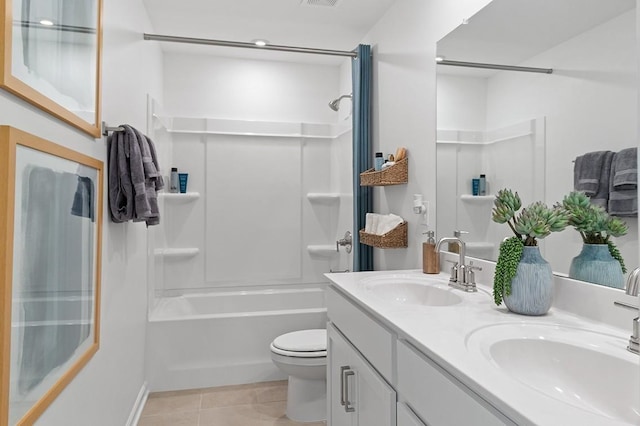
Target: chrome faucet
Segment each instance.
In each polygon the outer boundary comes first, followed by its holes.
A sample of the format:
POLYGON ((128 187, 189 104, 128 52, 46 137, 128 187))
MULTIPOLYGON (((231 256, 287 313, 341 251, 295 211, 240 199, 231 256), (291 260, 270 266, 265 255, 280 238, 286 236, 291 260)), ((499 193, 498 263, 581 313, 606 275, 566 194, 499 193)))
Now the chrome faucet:
MULTIPOLYGON (((631 353, 640 354, 640 328, 639 317, 635 317, 633 320, 632 336, 631 334, 627 348, 631 353)), ((627 279, 625 291, 627 295, 637 297, 639 293, 640 266, 630 273, 627 279)), ((638 306, 624 302, 617 301, 613 304, 638 311, 638 306)))
POLYGON ((466 244, 460 238, 454 237, 446 237, 440 239, 437 243, 435 249, 436 253, 440 252, 441 245, 444 243, 457 243, 459 247, 458 256, 459 254, 459 259, 457 263, 455 261, 451 271, 451 275, 449 281, 450 286, 469 292, 476 292, 477 290, 475 280, 475 270, 481 270, 480 267, 465 264, 466 244))

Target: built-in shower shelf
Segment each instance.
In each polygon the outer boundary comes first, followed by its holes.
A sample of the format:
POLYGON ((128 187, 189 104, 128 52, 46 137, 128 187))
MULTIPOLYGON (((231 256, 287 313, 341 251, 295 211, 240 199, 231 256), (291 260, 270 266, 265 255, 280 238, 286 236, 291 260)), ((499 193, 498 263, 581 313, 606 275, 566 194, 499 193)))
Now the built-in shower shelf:
POLYGON ((154 249, 154 256, 161 256, 167 258, 175 258, 175 259, 192 257, 198 254, 200 250, 197 248, 167 248, 163 249, 154 249))
POLYGON ((478 195, 464 194, 460 196, 460 200, 467 202, 491 202, 495 199, 495 195, 482 195, 484 196, 478 195))
POLYGON ((169 201, 192 201, 196 200, 200 198, 200 192, 175 193, 159 192, 158 196, 169 201))
POLYGON ((327 257, 327 258, 335 256, 338 253, 335 245, 308 245, 307 250, 311 255, 321 257, 327 257))
POLYGON ((340 199, 340 193, 315 193, 317 192, 311 193, 311 192, 307 194, 307 198, 310 202, 318 204, 332 204, 337 203, 340 199))

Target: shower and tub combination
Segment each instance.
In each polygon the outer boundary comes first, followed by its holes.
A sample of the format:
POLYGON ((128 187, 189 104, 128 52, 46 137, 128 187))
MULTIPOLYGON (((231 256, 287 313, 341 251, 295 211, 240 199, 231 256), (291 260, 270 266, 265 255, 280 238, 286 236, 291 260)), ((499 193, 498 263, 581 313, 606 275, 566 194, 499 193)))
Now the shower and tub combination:
POLYGON ((351 269, 350 257, 343 248, 336 252, 336 241, 351 227, 352 209, 351 186, 351 129, 349 124, 322 124, 186 118, 167 118, 153 102, 150 128, 165 170, 175 166, 189 173, 189 191, 185 194, 166 194, 159 197, 162 219, 160 226, 149 229, 149 316, 147 338, 147 377, 150 391, 178 390, 285 379, 289 375, 273 364, 271 343, 281 335, 298 330, 325 328, 327 319, 324 296, 325 272, 351 269), (224 152, 225 162, 217 161, 224 152))

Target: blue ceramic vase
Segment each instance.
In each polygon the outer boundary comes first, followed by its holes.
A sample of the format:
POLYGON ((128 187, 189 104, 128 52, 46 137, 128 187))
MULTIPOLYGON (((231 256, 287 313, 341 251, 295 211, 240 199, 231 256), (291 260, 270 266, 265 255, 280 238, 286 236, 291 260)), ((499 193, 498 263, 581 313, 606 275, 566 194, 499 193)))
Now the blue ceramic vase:
POLYGON ((569 277, 575 279, 621 289, 624 288, 624 276, 619 261, 612 257, 607 244, 584 244, 581 253, 577 256, 573 258, 570 266, 569 277))
POLYGON ((511 294, 503 297, 505 304, 510 311, 524 315, 537 316, 546 314, 551 307, 553 296, 553 279, 551 267, 547 261, 540 254, 539 247, 535 246, 524 246, 522 255, 516 274, 511 283, 511 294))

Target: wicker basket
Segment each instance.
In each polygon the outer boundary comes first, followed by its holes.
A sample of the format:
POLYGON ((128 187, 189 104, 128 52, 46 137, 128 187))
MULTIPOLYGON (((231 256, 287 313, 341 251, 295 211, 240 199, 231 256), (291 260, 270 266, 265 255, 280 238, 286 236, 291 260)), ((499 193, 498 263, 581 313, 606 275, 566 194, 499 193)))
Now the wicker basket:
POLYGON ((393 229, 385 234, 381 235, 375 235, 366 233, 362 230, 359 231, 360 243, 379 248, 405 248, 408 246, 407 237, 408 234, 407 229, 407 222, 403 222, 393 229))
POLYGON ((364 172, 360 173, 360 186, 382 186, 403 184, 408 182, 408 158, 403 159, 398 161, 392 166, 380 171, 375 171, 374 169, 370 169, 364 172))

